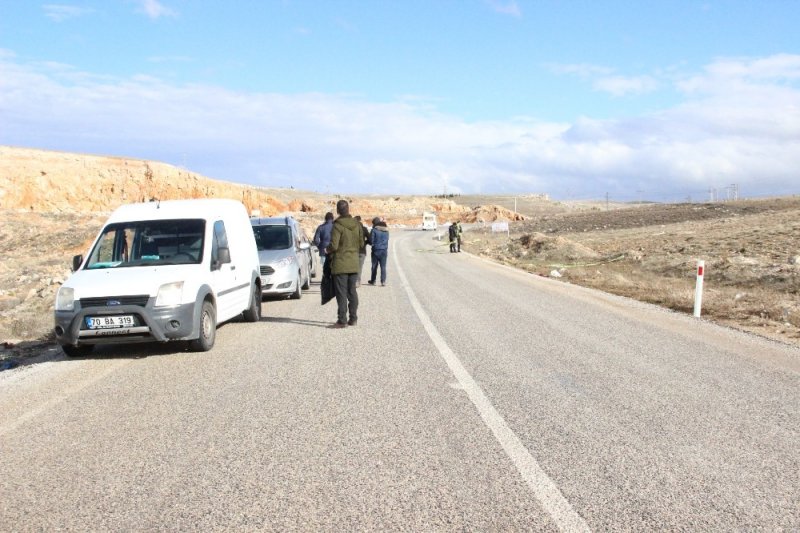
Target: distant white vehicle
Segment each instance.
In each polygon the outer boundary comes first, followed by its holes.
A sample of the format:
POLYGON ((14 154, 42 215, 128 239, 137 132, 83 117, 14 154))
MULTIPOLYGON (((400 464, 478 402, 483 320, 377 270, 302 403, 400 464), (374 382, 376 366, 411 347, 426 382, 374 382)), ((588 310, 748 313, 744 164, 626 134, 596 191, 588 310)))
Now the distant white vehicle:
POLYGON ((422 229, 423 231, 428 230, 437 230, 437 218, 435 213, 431 212, 423 212, 422 229))

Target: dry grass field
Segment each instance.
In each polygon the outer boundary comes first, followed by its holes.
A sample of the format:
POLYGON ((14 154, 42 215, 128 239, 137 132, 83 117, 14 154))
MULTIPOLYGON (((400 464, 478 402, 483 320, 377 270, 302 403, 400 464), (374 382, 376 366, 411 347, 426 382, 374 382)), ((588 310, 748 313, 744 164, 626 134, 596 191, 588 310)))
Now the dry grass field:
POLYGON ((800 196, 772 199, 700 204, 649 204, 605 209, 605 204, 550 206, 538 213, 535 205, 524 205, 526 221, 510 223, 510 233, 492 233, 489 225, 475 227, 466 234, 466 250, 542 276, 551 276, 561 280, 652 303, 685 313, 693 312, 697 260, 705 261, 705 271, 702 315, 707 319, 795 345, 800 346, 800 244, 800 196))

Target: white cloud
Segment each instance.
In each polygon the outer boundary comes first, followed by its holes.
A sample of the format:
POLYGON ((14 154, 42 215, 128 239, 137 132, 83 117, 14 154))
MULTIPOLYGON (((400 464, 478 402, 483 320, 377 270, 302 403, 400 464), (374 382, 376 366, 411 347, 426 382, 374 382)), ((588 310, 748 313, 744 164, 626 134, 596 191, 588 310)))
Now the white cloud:
POLYGON ((139 11, 143 13, 148 17, 152 19, 157 19, 163 17, 173 17, 178 14, 172 9, 164 5, 157 0, 138 0, 140 6, 139 11))
POLYGON ((551 63, 544 66, 554 73, 575 76, 584 81, 591 81, 593 88, 598 91, 606 92, 616 97, 649 93, 658 89, 660 84, 656 76, 647 75, 633 76, 625 76, 616 74, 614 69, 604 66, 588 64, 557 64, 551 63))
POLYGON ((616 76, 597 78, 592 85, 597 90, 610 93, 614 96, 624 96, 632 94, 643 94, 652 92, 658 89, 659 85, 658 81, 654 78, 649 76, 636 76, 632 77, 616 76))
POLYGON ((513 16, 518 18, 522 16, 522 12, 521 9, 515 0, 486 0, 491 9, 498 13, 513 16))
POLYGON ((44 10, 45 16, 56 22, 62 22, 68 19, 75 18, 91 13, 91 9, 81 7, 72 5, 60 4, 46 4, 41 7, 44 10))
POLYGON ((472 122, 437 112, 435 99, 406 98, 393 102, 371 102, 355 97, 325 94, 293 95, 234 91, 215 86, 177 84, 147 76, 113 78, 85 72, 57 63, 24 64, 10 51, 0 50, 0 144, 7 144, 154 159, 184 165, 208 176, 232 181, 340 192, 439 193, 445 176, 450 192, 499 191, 548 192, 556 197, 573 196, 633 199, 641 189, 651 199, 701 198, 707 188, 739 184, 742 195, 800 192, 800 94, 795 75, 800 56, 778 56, 749 60, 720 60, 682 82, 686 98, 681 104, 652 114, 617 120, 598 120, 586 116, 571 124, 546 122, 524 117, 512 120, 472 122))
POLYGON ((770 92, 781 89, 800 79, 800 55, 780 54, 769 57, 753 59, 745 58, 730 58, 720 59, 709 65, 704 69, 703 73, 685 78, 676 84, 679 89, 689 94, 702 94, 727 93, 726 87, 732 85, 742 88, 747 88, 770 92))
POLYGON ((734 59, 722 59, 712 64, 706 69, 709 74, 718 78, 741 78, 756 81, 800 80, 800 56, 787 54, 779 54, 765 58, 750 59, 746 58, 734 59))

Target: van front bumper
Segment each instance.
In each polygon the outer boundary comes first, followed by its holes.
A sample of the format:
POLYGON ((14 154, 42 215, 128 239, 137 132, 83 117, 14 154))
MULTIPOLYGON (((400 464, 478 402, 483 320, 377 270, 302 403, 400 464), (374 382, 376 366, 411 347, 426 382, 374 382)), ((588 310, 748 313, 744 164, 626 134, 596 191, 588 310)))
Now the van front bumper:
POLYGON ((109 344, 179 340, 190 338, 194 330, 195 314, 195 304, 191 303, 168 307, 154 308, 154 298, 150 298, 144 307, 136 305, 125 305, 109 307, 93 307, 81 308, 77 302, 75 311, 55 311, 55 338, 60 345, 109 344), (131 326, 97 329, 91 329, 87 324, 87 317, 107 317, 133 315, 135 323, 131 326))

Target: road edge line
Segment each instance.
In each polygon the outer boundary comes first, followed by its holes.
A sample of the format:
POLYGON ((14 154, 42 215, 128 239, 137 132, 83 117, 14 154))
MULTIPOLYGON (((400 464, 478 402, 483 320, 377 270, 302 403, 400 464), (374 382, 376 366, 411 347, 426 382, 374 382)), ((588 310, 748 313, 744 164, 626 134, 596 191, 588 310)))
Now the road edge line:
POLYGON ((396 252, 396 241, 392 241, 392 254, 395 258, 395 266, 398 276, 411 304, 427 333, 447 365, 465 391, 486 425, 490 429, 529 487, 540 504, 556 524, 561 531, 591 531, 585 521, 574 509, 553 481, 542 469, 535 459, 492 404, 484 392, 472 377, 435 327, 413 291, 400 264, 399 257, 396 252))

